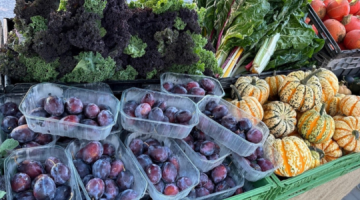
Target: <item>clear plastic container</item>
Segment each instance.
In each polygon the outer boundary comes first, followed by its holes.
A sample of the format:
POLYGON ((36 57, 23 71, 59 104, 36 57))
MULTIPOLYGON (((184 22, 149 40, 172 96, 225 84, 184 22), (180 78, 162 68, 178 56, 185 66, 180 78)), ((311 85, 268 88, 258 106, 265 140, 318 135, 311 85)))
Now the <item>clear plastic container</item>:
POLYGON ((195 103, 188 98, 169 94, 136 88, 131 88, 124 91, 122 95, 121 102, 121 107, 120 111, 121 115, 121 124, 123 128, 131 132, 139 132, 143 133, 163 136, 172 138, 176 138, 180 139, 185 138, 189 134, 193 127, 197 125, 199 121, 199 113, 195 103), (166 101, 168 107, 173 106, 181 110, 189 110, 192 114, 192 118, 189 122, 189 125, 183 125, 174 123, 154 121, 153 120, 143 119, 132 117, 126 114, 123 110, 124 104, 128 101, 133 100, 139 103, 141 98, 147 93, 152 93, 155 99, 155 100, 159 100, 166 101))
POLYGON ((264 144, 264 158, 268 159, 269 160, 273 163, 274 167, 272 170, 269 170, 264 172, 253 169, 247 162, 244 157, 240 156, 236 154, 232 154, 233 158, 233 162, 239 169, 244 176, 246 180, 253 182, 255 182, 266 177, 270 176, 279 166, 279 162, 282 158, 280 154, 272 147, 268 141, 264 144))
POLYGON ((115 125, 118 118, 120 103, 118 99, 110 93, 90 90, 50 83, 40 83, 30 88, 19 107, 20 111, 25 115, 29 128, 36 132, 46 133, 49 134, 74 138, 92 140, 101 140, 106 138, 111 132, 113 126, 115 125), (60 120, 31 116, 30 111, 36 108, 36 103, 42 98, 49 96, 50 94, 65 99, 71 97, 77 97, 85 104, 89 103, 102 104, 109 106, 114 116, 114 122, 110 125, 101 127, 69 122, 60 122, 60 120))
MULTIPOLYGON (((108 136, 105 140, 103 140, 99 141, 103 144, 108 143, 114 145, 115 148, 117 153, 116 153, 115 157, 122 160, 124 164, 125 168, 125 170, 128 170, 133 174, 134 178, 134 184, 132 188, 138 195, 135 200, 137 200, 143 197, 145 193, 147 186, 147 182, 146 182, 144 177, 143 176, 140 172, 138 167, 133 160, 131 156, 133 154, 127 149, 126 149, 124 145, 116 134, 113 134, 108 136)), ((66 152, 71 155, 76 155, 77 152, 87 144, 90 142, 86 140, 74 140, 76 141, 71 142, 66 149, 66 152)), ((77 180, 81 190, 84 194, 87 200, 91 200, 79 175, 76 172, 77 178, 77 180)))
MULTIPOLYGON (((220 144, 218 144, 220 148, 219 158, 216 160, 205 160, 200 157, 184 140, 180 139, 175 140, 180 147, 185 153, 196 167, 202 172, 207 172, 219 165, 223 162, 225 158, 231 154, 231 151, 224 146, 220 144)), ((218 143, 211 138, 212 137, 206 136, 206 140, 212 141, 216 143, 216 144, 218 143)))
MULTIPOLYGON (((4 104, 4 103, 11 102, 15 103, 18 105, 20 104, 22 100, 25 95, 24 93, 14 93, 12 94, 5 94, 0 96, 0 106, 4 104)), ((10 134, 6 133, 0 128, 0 144, 7 139, 10 138, 10 134)), ((46 146, 54 146, 58 138, 58 137, 53 135, 53 141, 45 145, 46 146)), ((4 117, 1 113, 0 116, 0 123, 2 123, 4 117)))
MULTIPOLYGON (((230 164, 230 172, 227 174, 230 175, 232 177, 236 185, 235 187, 219 192, 213 193, 209 195, 198 198, 195 199, 197 200, 214 200, 225 199, 233 195, 237 189, 243 187, 244 185, 245 180, 242 174, 236 166, 232 164, 230 164)), ((232 161, 233 160, 229 157, 226 158, 226 159, 228 163, 231 163, 232 161)))
MULTIPOLYGON (((207 78, 211 80, 215 83, 215 87, 213 92, 215 96, 217 96, 221 97, 225 96, 225 93, 222 87, 220 82, 216 79, 211 77, 199 75, 180 74, 178 73, 166 72, 161 75, 160 79, 160 83, 161 91, 165 93, 174 94, 166 90, 163 86, 164 83, 169 82, 175 84, 186 84, 191 81, 196 81, 198 82, 204 78, 207 78)), ((182 94, 175 94, 177 95, 190 98, 191 99, 195 102, 197 102, 204 98, 205 97, 200 95, 182 94)))
POLYGON ((6 185, 7 194, 6 195, 7 199, 14 199, 13 194, 10 183, 11 178, 16 172, 17 165, 23 161, 27 159, 38 161, 42 163, 48 158, 52 156, 60 159, 62 163, 66 165, 71 171, 71 178, 67 183, 72 189, 73 199, 81 199, 81 196, 76 177, 75 167, 74 166, 71 159, 71 155, 65 152, 65 149, 59 146, 55 146, 51 147, 47 146, 42 146, 44 147, 25 148, 13 151, 9 156, 5 159, 4 164, 5 179, 6 185))
POLYGON ((269 130, 265 124, 260 120, 243 111, 225 100, 215 96, 207 96, 198 103, 198 108, 200 112, 199 117, 199 123, 196 127, 205 132, 216 141, 222 144, 237 154, 243 156, 248 156, 253 153, 256 149, 264 144, 269 134, 269 130), (208 117, 201 112, 205 110, 206 104, 211 101, 214 101, 220 105, 225 105, 228 109, 230 114, 237 120, 244 118, 248 118, 253 122, 253 126, 262 132, 263 136, 262 141, 256 144, 248 141, 242 138, 223 126, 208 117))
POLYGON ((129 144, 133 139, 138 138, 144 140, 151 138, 157 139, 159 142, 163 142, 164 146, 168 146, 174 155, 178 158, 180 165, 178 176, 186 176, 191 179, 193 184, 188 188, 180 192, 174 196, 167 196, 159 192, 150 181, 145 172, 141 166, 138 162, 135 156, 131 153, 132 160, 133 159, 148 183, 148 192, 152 199, 161 200, 176 200, 184 198, 188 195, 192 188, 196 186, 199 183, 200 173, 199 171, 189 159, 186 155, 176 143, 175 141, 165 137, 161 137, 153 135, 144 134, 138 133, 132 133, 126 138, 125 143, 126 146, 129 150, 129 144))

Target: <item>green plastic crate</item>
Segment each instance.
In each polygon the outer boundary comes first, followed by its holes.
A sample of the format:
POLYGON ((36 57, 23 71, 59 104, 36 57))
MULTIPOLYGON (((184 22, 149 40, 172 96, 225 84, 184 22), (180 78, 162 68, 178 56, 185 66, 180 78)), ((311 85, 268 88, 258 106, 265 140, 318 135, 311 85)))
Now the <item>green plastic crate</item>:
POLYGON ((266 178, 260 180, 256 182, 245 182, 244 186, 245 190, 250 190, 239 195, 233 196, 225 200, 265 200, 269 199, 277 185, 274 183, 270 177, 266 177, 266 178))
POLYGON ((298 176, 281 180, 274 174, 271 177, 273 181, 277 184, 277 187, 270 198, 278 200, 289 199, 305 192, 322 184, 341 176, 358 168, 360 168, 360 152, 355 154, 350 154, 328 163, 320 166, 314 169, 308 171, 298 176))

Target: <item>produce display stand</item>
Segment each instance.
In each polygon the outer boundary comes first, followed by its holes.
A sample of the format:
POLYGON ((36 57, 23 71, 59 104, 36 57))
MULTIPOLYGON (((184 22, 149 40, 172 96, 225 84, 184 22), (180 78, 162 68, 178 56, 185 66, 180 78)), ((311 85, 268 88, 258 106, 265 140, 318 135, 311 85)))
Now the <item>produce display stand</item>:
POLYGON ((277 188, 271 197, 271 199, 283 200, 289 199, 312 189, 329 181, 346 174, 356 169, 360 168, 360 153, 353 153, 355 154, 350 154, 310 170, 303 173, 295 177, 290 178, 281 180, 274 174, 271 176, 272 180, 277 184, 277 188))

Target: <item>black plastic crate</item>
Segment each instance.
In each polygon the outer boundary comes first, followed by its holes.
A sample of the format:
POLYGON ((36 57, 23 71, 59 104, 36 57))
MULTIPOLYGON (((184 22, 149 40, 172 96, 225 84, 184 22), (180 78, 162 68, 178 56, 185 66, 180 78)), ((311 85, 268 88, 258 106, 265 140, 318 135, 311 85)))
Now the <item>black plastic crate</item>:
POLYGON ((319 63, 321 67, 326 68, 332 71, 337 71, 346 70, 340 73, 349 73, 355 68, 360 68, 360 49, 352 50, 341 50, 339 46, 332 37, 321 20, 311 6, 308 3, 308 17, 310 18, 312 25, 313 23, 318 31, 318 37, 325 40, 325 45, 323 49, 316 55, 314 55, 314 59, 319 63))

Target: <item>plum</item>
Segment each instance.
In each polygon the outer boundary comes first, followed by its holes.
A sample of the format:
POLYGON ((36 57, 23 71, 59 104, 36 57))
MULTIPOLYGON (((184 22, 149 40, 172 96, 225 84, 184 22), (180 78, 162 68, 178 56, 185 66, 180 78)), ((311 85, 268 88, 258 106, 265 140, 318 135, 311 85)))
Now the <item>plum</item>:
POLYGON ((246 136, 247 140, 253 143, 260 143, 262 141, 263 137, 263 136, 260 130, 259 130, 255 128, 251 129, 246 133, 246 136))
POLYGON ((18 126, 22 125, 27 124, 27 122, 25 116, 21 116, 18 120, 18 126))
POLYGON ((103 182, 105 183, 105 188, 104 195, 106 198, 107 199, 115 199, 116 197, 119 193, 119 189, 116 185, 115 181, 111 179, 107 179, 103 182))
POLYGON ((149 116, 148 115, 151 111, 151 107, 150 105, 146 103, 141 103, 143 104, 138 105, 135 110, 135 112, 134 112, 136 117, 138 118, 145 119, 149 116))
POLYGON ((44 164, 46 172, 49 173, 51 172, 52 167, 56 164, 61 162, 59 158, 55 157, 50 157, 46 159, 44 164))
POLYGON ((178 111, 176 114, 176 121, 180 123, 186 123, 190 121, 192 117, 192 113, 190 111, 186 110, 180 110, 182 111, 178 111))
POLYGON ((163 84, 163 88, 167 91, 171 91, 174 86, 174 84, 169 82, 166 82, 163 84))
POLYGON ((53 136, 49 134, 45 134, 37 133, 37 136, 34 141, 39 144, 41 145, 45 145, 48 144, 53 141, 53 136))
POLYGON ((192 88, 189 92, 190 94, 195 95, 204 96, 205 94, 205 90, 201 88, 197 87, 192 88))
POLYGON ((260 167, 263 172, 273 169, 274 167, 273 163, 269 160, 264 158, 259 158, 257 161, 257 163, 260 167))
POLYGON ((4 116, 15 116, 18 111, 19 111, 18 109, 18 105, 16 103, 12 102, 8 102, 4 103, 4 104, 0 106, 0 111, 3 115, 4 116))
POLYGON ((212 114, 215 120, 216 119, 220 119, 227 115, 229 112, 227 107, 223 105, 219 105, 217 106, 212 110, 212 114))
POLYGON ((18 119, 16 117, 12 116, 5 116, 1 124, 1 129, 6 133, 10 133, 14 128, 18 126, 18 119))
POLYGON ((188 92, 184 87, 179 85, 175 85, 171 90, 172 93, 179 94, 187 94, 188 92))
POLYGON ((93 103, 90 103, 86 105, 84 109, 84 114, 87 118, 91 119, 95 119, 98 115, 100 113, 100 109, 97 105, 93 103))
POLYGON ((43 176, 36 180, 35 185, 34 183, 33 191, 34 197, 38 200, 42 200, 53 199, 55 195, 56 190, 56 186, 55 183, 51 177, 47 175, 43 175, 43 176))
POLYGON ((150 120, 158 121, 162 121, 164 117, 164 115, 162 109, 161 109, 157 107, 153 108, 149 113, 148 118, 150 120))
POLYGON ((45 99, 44 108, 44 110, 48 113, 53 116, 61 116, 64 112, 64 104, 62 99, 56 96, 50 96, 45 99))
POLYGON ((211 175, 213 182, 216 184, 222 181, 227 177, 227 173, 228 171, 226 167, 222 164, 216 167, 212 170, 211 175))
POLYGON ((10 134, 10 137, 16 140, 21 143, 26 143, 32 141, 36 138, 36 134, 29 128, 27 124, 16 127, 10 134))
POLYGON ((249 119, 245 118, 241 119, 240 119, 237 124, 238 128, 241 130, 239 131, 244 131, 245 133, 249 131, 252 127, 252 123, 249 119))
POLYGON ((215 101, 211 100, 213 101, 210 101, 206 104, 205 109, 208 111, 212 112, 214 108, 218 106, 218 105, 215 101))
POLYGON ((202 187, 194 189, 196 190, 196 197, 201 197, 209 195, 211 193, 205 188, 202 187))
POLYGON ((57 185, 60 185, 65 183, 70 179, 71 175, 70 169, 65 165, 62 163, 56 163, 52 168, 50 174, 54 181, 57 185))
POLYGON ((178 111, 179 110, 175 107, 169 107, 165 110, 164 114, 167 118, 168 116, 169 122, 174 123, 176 119, 176 114, 178 111))
POLYGON ((166 183, 170 183, 175 182, 175 180, 177 176, 177 170, 175 166, 171 163, 169 162, 165 162, 162 167, 162 180, 166 183))
POLYGON ((174 183, 169 183, 171 184, 166 184, 164 190, 164 194, 167 195, 171 195, 171 196, 175 195, 179 193, 179 189, 178 188, 174 183))
POLYGON ((145 172, 147 175, 150 181, 154 184, 160 183, 158 182, 160 181, 162 177, 162 173, 161 169, 158 165, 154 164, 151 164, 146 167, 145 172))
POLYGON ((31 178, 25 173, 17 173, 12 177, 10 181, 11 187, 14 192, 21 192, 26 190, 30 188, 31 186, 31 178))
POLYGON ((89 164, 94 162, 97 160, 102 156, 103 152, 103 147, 101 143, 96 141, 91 141, 93 142, 90 142, 84 147, 80 150, 81 152, 80 156, 84 162, 89 164))
POLYGON ((141 139, 134 139, 130 142, 129 147, 131 151, 132 151, 135 156, 141 155, 143 152, 144 143, 143 142, 141 139))
POLYGON ((200 84, 202 88, 208 92, 212 92, 213 91, 215 87, 215 83, 211 80, 207 78, 203 78, 205 79, 200 80, 200 84))
POLYGON ((87 175, 91 173, 91 167, 80 159, 77 159, 73 161, 73 163, 80 177, 80 178, 84 178, 87 175))
POLYGON ((100 199, 103 195, 105 191, 105 184, 103 180, 99 178, 94 178, 90 180, 89 180, 87 184, 86 185, 86 189, 88 193, 88 194, 91 198, 100 199))
POLYGON ((136 193, 137 192, 131 189, 128 189, 124 191, 115 199, 118 200, 132 200, 137 199, 135 198, 139 195, 136 193))
POLYGON ((57 187, 55 193, 54 200, 65 200, 70 199, 72 194, 72 190, 70 186, 64 185, 57 187))
POLYGON ((93 174, 95 178, 99 178, 103 179, 107 178, 110 173, 111 169, 111 165, 109 161, 104 159, 98 159, 92 166, 92 174, 93 174))
POLYGON ((39 175, 45 172, 43 167, 41 163, 37 161, 31 160, 25 160, 21 162, 17 167, 18 172, 26 173, 28 175, 33 179, 39 175))
POLYGON ((185 176, 178 178, 178 181, 177 179, 176 184, 180 191, 182 191, 188 188, 192 185, 192 183, 191 179, 185 176))
POLYGON ((83 110, 83 104, 81 100, 75 97, 71 97, 67 99, 65 103, 66 111, 70 114, 74 115, 75 114, 80 114, 83 110))
POLYGON ((155 102, 155 99, 153 95, 154 94, 148 93, 146 94, 141 98, 140 102, 142 103, 146 103, 150 105, 151 108, 153 106, 155 102))
POLYGON ((202 142, 199 149, 200 153, 204 155, 205 156, 209 156, 213 154, 215 150, 215 143, 210 141, 205 141, 203 142, 202 142))
POLYGON ((116 152, 115 146, 109 143, 105 143, 104 145, 103 143, 103 155, 114 156, 115 154, 115 150, 116 152))
POLYGON ((114 121, 114 117, 110 110, 104 110, 100 111, 100 112, 97 117, 97 121, 100 126, 106 126, 112 124, 114 121))
POLYGON ((121 192, 128 189, 132 189, 131 188, 134 184, 134 178, 133 174, 129 171, 121 171, 116 181, 118 188, 119 186, 119 191, 121 192))
POLYGON ((50 115, 43 109, 45 108, 40 107, 38 108, 36 108, 30 111, 29 115, 37 117, 46 117, 50 115))

